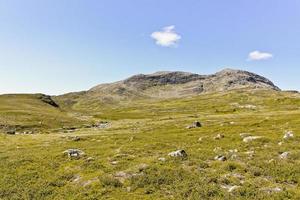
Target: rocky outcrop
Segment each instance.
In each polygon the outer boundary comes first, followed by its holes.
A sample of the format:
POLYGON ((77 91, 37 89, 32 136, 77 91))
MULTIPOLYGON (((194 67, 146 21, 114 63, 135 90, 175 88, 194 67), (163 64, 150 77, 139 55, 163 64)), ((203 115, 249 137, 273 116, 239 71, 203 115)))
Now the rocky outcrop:
POLYGON ((259 75, 247 71, 228 69, 226 69, 211 75, 202 75, 191 73, 174 71, 176 72, 158 72, 146 75, 144 74, 135 75, 131 77, 121 81, 96 86, 87 91, 75 93, 71 93, 53 98, 58 101, 60 105, 72 106, 78 102, 88 105, 96 103, 112 104, 126 101, 127 100, 157 98, 161 99, 174 98, 187 97, 209 92, 215 92, 226 91, 236 89, 258 89, 281 90, 269 80, 259 75))

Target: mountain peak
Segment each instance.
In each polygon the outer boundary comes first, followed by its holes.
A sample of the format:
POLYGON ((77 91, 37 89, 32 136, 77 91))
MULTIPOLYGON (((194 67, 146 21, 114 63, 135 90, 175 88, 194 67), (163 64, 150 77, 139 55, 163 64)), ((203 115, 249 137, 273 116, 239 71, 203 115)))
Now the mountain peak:
POLYGON ((160 71, 150 74, 138 74, 117 82, 108 84, 101 84, 88 90, 86 94, 98 99, 106 99, 110 101, 116 100, 120 101, 125 99, 140 98, 173 98, 191 96, 209 92, 213 92, 226 91, 234 89, 260 89, 281 90, 271 82, 271 81, 264 77, 247 71, 227 68, 211 75, 200 75, 195 73, 176 71, 160 71))

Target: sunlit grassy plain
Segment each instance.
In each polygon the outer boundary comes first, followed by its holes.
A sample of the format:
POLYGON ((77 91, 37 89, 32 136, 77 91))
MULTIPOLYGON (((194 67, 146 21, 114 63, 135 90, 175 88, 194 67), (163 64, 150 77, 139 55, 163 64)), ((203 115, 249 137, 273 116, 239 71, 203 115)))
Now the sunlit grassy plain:
POLYGON ((238 90, 226 92, 205 94, 189 98, 160 100, 140 100, 122 105, 103 105, 96 108, 83 103, 74 104, 72 109, 67 107, 55 108, 42 103, 31 96, 0 97, 0 124, 20 125, 35 129, 36 134, 24 135, 14 135, 0 134, 0 199, 145 199, 300 199, 300 144, 300 94, 262 90, 238 90), (77 148, 85 152, 85 156, 79 159, 70 159, 61 152, 71 148, 77 148), (184 149, 189 156, 185 159, 167 157, 168 153, 178 149, 184 149), (84 128, 84 124, 89 124, 101 120, 110 122, 109 128, 84 128), (263 136, 263 138, 247 143, 242 142, 241 133, 248 133, 254 136, 263 136), (295 137, 285 141, 280 146, 284 133, 289 130, 294 132, 295 137), (203 124, 202 128, 186 129, 186 126, 197 120, 203 124), (225 155, 229 159, 223 162, 214 160, 215 155, 225 155), (77 131, 68 133, 60 129, 64 127, 77 127, 77 131), (290 152, 288 159, 279 159, 280 152, 290 152), (230 193, 221 186, 239 186, 230 193), (237 149, 236 157, 230 157, 229 150, 237 149), (218 141, 213 138, 218 134, 226 136, 218 141), (244 108, 243 105, 255 105, 254 109, 244 108), (72 136, 80 136, 80 141, 73 141, 72 136), (126 177, 117 177, 117 174, 123 171, 126 177), (249 155, 248 151, 254 151, 253 157, 249 155), (166 158, 165 162, 158 159, 166 158), (281 188, 278 192, 275 188, 281 188))

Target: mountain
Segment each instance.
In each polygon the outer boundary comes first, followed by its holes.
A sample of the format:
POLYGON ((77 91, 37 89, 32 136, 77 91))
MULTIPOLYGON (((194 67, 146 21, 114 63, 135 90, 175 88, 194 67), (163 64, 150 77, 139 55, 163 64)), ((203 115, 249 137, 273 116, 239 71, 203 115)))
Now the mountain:
POLYGON ((85 107, 94 106, 98 106, 101 104, 125 102, 129 100, 138 99, 158 99, 175 98, 193 96, 205 93, 226 91, 236 89, 260 89, 281 90, 266 78, 250 72, 239 70, 229 69, 225 69, 212 75, 202 75, 186 72, 173 71, 175 72, 164 71, 146 75, 142 74, 135 75, 124 80, 112 83, 102 84, 96 86, 87 91, 76 93, 71 93, 55 97, 55 99, 65 106, 72 106, 77 104, 84 105, 85 103, 85 107))

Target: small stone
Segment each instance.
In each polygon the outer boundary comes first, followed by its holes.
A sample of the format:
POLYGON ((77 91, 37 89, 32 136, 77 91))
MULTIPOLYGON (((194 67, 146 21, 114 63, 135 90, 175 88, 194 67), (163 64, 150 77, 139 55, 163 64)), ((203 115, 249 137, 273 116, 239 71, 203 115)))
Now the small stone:
POLYGON ((215 140, 219 140, 225 137, 223 134, 219 134, 214 137, 215 140))
POLYGON ((284 152, 280 154, 279 157, 281 159, 287 159, 290 154, 289 152, 284 152))
POLYGON ((118 163, 118 161, 112 161, 111 164, 113 165, 117 165, 118 163))
POLYGON ((68 155, 69 158, 78 158, 86 154, 82 151, 78 149, 69 149, 63 152, 63 153, 68 155))
POLYGON ((252 141, 255 140, 262 138, 262 136, 248 136, 244 138, 243 141, 244 142, 246 142, 247 143, 252 141))
POLYGON ((157 159, 160 161, 163 162, 167 161, 166 160, 166 158, 162 157, 161 157, 157 159))
POLYGON ((239 151, 236 149, 231 149, 230 148, 229 153, 237 153, 239 151))
POLYGON ((226 157, 222 155, 219 155, 217 156, 213 159, 220 161, 225 161, 228 159, 226 157))
POLYGON ((294 137, 294 133, 291 131, 287 131, 283 137, 283 139, 289 139, 294 137))
POLYGON ((199 121, 195 121, 195 122, 192 123, 194 124, 187 126, 187 129, 195 128, 202 127, 201 123, 199 121))
POLYGON ((174 157, 183 157, 183 158, 187 157, 187 152, 186 154, 185 150, 176 150, 178 151, 171 152, 168 154, 169 156, 174 157))

